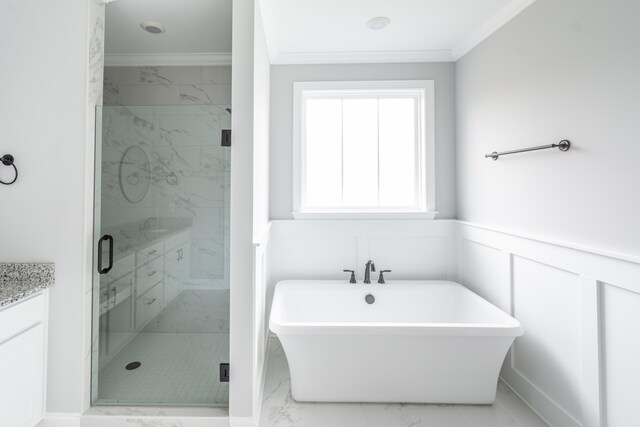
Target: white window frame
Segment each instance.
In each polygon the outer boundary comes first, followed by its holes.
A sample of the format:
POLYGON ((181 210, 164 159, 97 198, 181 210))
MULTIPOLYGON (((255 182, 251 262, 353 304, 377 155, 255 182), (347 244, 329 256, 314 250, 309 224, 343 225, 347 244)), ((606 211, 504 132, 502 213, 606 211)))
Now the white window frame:
POLYGON ((293 219, 434 219, 437 213, 435 206, 435 86, 433 80, 401 80, 399 81, 342 81, 320 82, 294 82, 293 87, 294 96, 293 104, 293 219), (404 92, 419 99, 417 112, 419 116, 418 124, 420 137, 417 160, 419 160, 417 189, 420 208, 409 210, 380 209, 346 210, 310 210, 303 205, 306 180, 305 178, 304 109, 306 99, 338 95, 342 97, 351 95, 358 96, 377 96, 386 94, 393 95, 404 92))

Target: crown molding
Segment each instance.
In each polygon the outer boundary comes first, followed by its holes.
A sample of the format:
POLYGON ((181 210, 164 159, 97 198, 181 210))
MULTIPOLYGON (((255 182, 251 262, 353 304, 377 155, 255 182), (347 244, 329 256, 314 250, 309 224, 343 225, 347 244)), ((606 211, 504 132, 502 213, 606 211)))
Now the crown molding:
POLYGON ((456 61, 462 57, 486 39, 536 1, 537 0, 512 0, 501 10, 490 19, 462 40, 452 51, 453 60, 456 61))
POLYGON ((430 62, 452 62, 454 60, 451 50, 430 50, 428 51, 390 51, 368 52, 307 52, 285 53, 279 52, 275 53, 272 59, 272 64, 346 64, 369 63, 407 63, 430 62))
POLYGON ((123 67, 144 66, 210 66, 231 65, 232 61, 232 53, 224 52, 219 53, 198 53, 176 54, 143 54, 105 55, 105 66, 119 66, 123 67))

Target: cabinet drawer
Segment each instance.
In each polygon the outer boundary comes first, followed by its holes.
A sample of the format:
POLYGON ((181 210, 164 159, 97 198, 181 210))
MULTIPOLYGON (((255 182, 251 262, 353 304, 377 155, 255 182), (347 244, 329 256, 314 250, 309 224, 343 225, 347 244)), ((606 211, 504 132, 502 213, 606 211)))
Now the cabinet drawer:
POLYGON ((45 308, 45 303, 46 299, 43 293, 10 306, 4 309, 0 310, 0 343, 1 343, 19 333, 44 320, 45 308))
POLYGON ((115 261, 112 269, 107 275, 112 280, 110 281, 116 280, 134 271, 135 267, 135 255, 131 254, 115 261))
POLYGON ((162 285, 157 285, 152 288, 144 295, 140 297, 136 300, 136 331, 142 328, 161 310, 162 296, 162 291, 163 293, 162 285))
POLYGON ((164 269, 164 258, 160 257, 146 264, 139 267, 136 271, 136 289, 137 297, 141 297, 146 292, 153 287, 163 281, 164 269))
POLYGON ((148 262, 164 254, 164 241, 161 241, 153 245, 140 250, 136 253, 137 259, 137 266, 139 267, 148 262))

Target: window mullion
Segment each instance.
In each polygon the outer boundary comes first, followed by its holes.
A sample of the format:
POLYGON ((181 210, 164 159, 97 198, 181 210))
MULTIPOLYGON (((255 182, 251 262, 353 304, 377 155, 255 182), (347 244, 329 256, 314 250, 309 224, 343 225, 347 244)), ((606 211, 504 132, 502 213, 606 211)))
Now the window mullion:
POLYGON ((340 102, 341 108, 341 127, 340 125, 341 133, 341 184, 340 188, 341 192, 341 208, 345 207, 344 206, 344 99, 341 99, 341 104, 340 102))
POLYGON ((377 204, 380 208, 380 100, 378 97, 377 101, 377 119, 376 123, 377 133, 377 204))

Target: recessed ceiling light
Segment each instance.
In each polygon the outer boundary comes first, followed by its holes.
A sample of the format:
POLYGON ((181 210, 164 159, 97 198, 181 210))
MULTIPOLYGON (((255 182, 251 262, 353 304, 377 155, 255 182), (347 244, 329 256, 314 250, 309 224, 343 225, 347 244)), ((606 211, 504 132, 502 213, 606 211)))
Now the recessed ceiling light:
POLYGON ((389 25, 391 21, 388 17, 381 16, 379 17, 375 17, 366 22, 367 27, 373 30, 379 30, 383 29, 389 25))
POLYGON ((140 24, 141 28, 145 31, 152 34, 160 34, 165 32, 166 28, 161 24, 157 22, 153 21, 142 21, 140 24))

